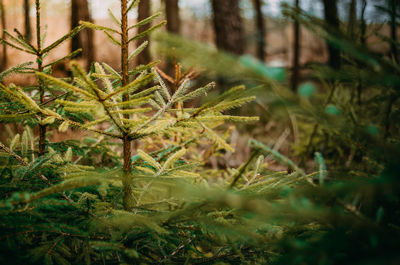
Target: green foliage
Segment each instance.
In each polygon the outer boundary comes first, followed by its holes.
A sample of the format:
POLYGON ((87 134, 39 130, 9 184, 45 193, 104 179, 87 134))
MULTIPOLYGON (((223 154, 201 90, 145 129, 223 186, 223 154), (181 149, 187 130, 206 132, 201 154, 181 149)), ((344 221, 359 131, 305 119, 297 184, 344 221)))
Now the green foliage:
MULTIPOLYGON (((274 80, 281 78, 282 70, 275 71, 250 58, 236 58, 190 42, 167 36, 164 41, 177 48, 171 50, 186 64, 197 63, 217 75, 238 80, 245 78, 246 83, 258 90, 235 86, 201 103, 198 99, 214 88, 214 82, 199 86, 192 71, 183 72, 180 65, 175 65, 175 76, 171 77, 158 68, 156 62, 128 70, 128 79, 107 64, 94 62, 89 74, 75 62, 71 62, 72 79, 61 79, 51 76, 50 71, 30 68, 30 64, 22 64, 0 74, 1 79, 10 74, 35 71, 39 85, 32 89, 0 84, 0 119, 8 123, 21 122, 25 125, 18 134, 10 135, 8 142, 0 145, 0 263, 9 264, 311 264, 398 264, 399 212, 399 128, 396 122, 398 116, 398 67, 387 58, 381 58, 340 36, 328 32, 320 20, 288 10, 304 24, 331 41, 336 41, 347 61, 342 72, 315 65, 313 72, 320 82, 307 83, 299 88, 299 96, 274 80), (257 93, 257 104, 268 104, 270 112, 281 118, 280 109, 295 117, 300 131, 300 143, 292 148, 296 156, 288 156, 259 140, 250 139, 248 146, 252 154, 238 167, 214 170, 209 166, 210 157, 234 151, 234 145, 230 144, 226 122, 256 122, 259 118, 233 115, 230 111, 254 100, 253 93, 257 93), (46 143, 46 153, 38 157, 35 144, 38 140, 32 127, 43 124, 64 133, 70 126, 86 132, 84 139, 46 143), (135 143, 135 152, 127 158, 131 166, 127 174, 122 152, 127 139, 135 143), (43 88, 53 97, 45 104, 32 94, 43 88), (267 166, 272 160, 286 170, 274 171, 267 166), (126 208, 126 193, 130 196, 126 208)), ((117 38, 122 32, 112 28, 82 22, 81 26, 47 47, 56 46, 78 32, 83 26, 102 31, 117 45, 124 46, 117 38)), ((27 52, 38 50, 17 35, 7 40, 14 46, 27 52)), ((128 60, 134 59, 146 47, 147 42, 132 52, 128 60)), ((127 28, 132 29, 156 19, 157 14, 127 28)), ((127 11, 137 7, 138 0, 128 2, 127 11)), ((110 12, 116 25, 121 26, 121 22, 110 12)), ((149 32, 161 26, 162 22, 150 28, 149 32)), ((144 35, 133 35, 130 40, 138 39, 144 35)))

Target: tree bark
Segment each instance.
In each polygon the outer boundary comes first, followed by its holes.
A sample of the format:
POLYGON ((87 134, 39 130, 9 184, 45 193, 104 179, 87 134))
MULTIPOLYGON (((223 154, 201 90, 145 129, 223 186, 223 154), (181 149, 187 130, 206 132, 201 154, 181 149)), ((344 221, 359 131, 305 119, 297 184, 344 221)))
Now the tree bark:
POLYGON ((398 62, 399 64, 399 59, 397 45, 396 46, 397 40, 397 30, 396 19, 397 5, 397 0, 390 0, 389 3, 389 10, 391 10, 390 17, 391 38, 392 39, 391 46, 391 52, 393 57, 397 64, 398 62))
MULTIPOLYGON (((297 90, 299 79, 299 68, 300 48, 300 25, 297 19, 295 19, 293 27, 294 27, 294 41, 293 52, 294 50, 293 57, 293 61, 291 81, 291 87, 292 91, 296 92, 297 90)), ((295 0, 295 7, 298 11, 299 10, 300 6, 299 0, 295 0)))
POLYGON ((355 30, 357 19, 356 11, 357 7, 357 4, 356 0, 351 0, 350 5, 348 17, 348 27, 347 32, 350 39, 355 40, 356 34, 355 35, 355 30))
POLYGON ((212 0, 213 18, 215 34, 216 42, 217 47, 222 50, 235 54, 241 55, 244 51, 243 23, 240 15, 239 0, 212 0))
MULTIPOLYGON (((179 35, 180 34, 181 26, 181 22, 179 12, 179 6, 178 4, 179 0, 165 0, 165 8, 167 24, 166 27, 168 32, 170 33, 179 35)), ((166 61, 165 71, 168 75, 173 76, 175 71, 174 62, 175 64, 175 58, 168 57, 167 56, 166 61)))
POLYGON ((266 27, 264 17, 262 11, 262 0, 253 0, 253 3, 256 16, 257 36, 256 35, 257 43, 257 57, 262 61, 264 61, 266 57, 265 47, 266 45, 265 36, 266 38, 266 27))
MULTIPOLYGON (((337 0, 323 0, 324 6, 324 10, 325 20, 328 26, 331 31, 335 32, 339 31, 339 23, 337 5, 337 0)), ((337 69, 339 69, 341 65, 340 50, 335 47, 328 40, 327 45, 328 45, 329 59, 329 64, 332 68, 337 69)))
POLYGON ((166 28, 167 26, 167 31, 171 33, 178 34, 180 33, 180 29, 181 23, 179 13, 179 8, 178 4, 179 0, 165 0, 165 4, 166 14, 167 23, 166 28))
POLYGON ((361 27, 361 33, 360 40, 361 44, 365 45, 366 43, 366 32, 367 26, 365 18, 365 12, 367 5, 367 0, 362 0, 361 15, 360 19, 361 27))
MULTIPOLYGON (((87 62, 88 68, 90 67, 90 63, 94 61, 95 58, 93 38, 94 38, 93 31, 88 29, 85 29, 71 40, 71 52, 81 48, 83 49, 82 53, 78 56, 85 58, 87 62)), ((72 29, 79 25, 79 21, 85 21, 92 22, 89 9, 88 2, 87 0, 71 0, 71 29, 72 29)))
MULTIPOLYGON (((132 181, 131 168, 132 170, 131 155, 132 141, 127 133, 123 131, 123 168, 124 172, 123 187, 124 196, 123 199, 123 203, 124 209, 128 211, 132 210, 133 201, 132 186, 132 181)), ((129 82, 129 67, 128 56, 129 52, 128 33, 128 13, 127 0, 121 0, 121 65, 122 75, 121 86, 126 86, 129 82)), ((129 92, 125 92, 123 95, 123 101, 129 101, 129 92)), ((130 119, 130 114, 124 114, 124 119, 130 119)), ((140 2, 147 2, 146 0, 140 2)))
MULTIPOLYGON (((391 10, 390 17, 391 39, 392 39, 391 46, 391 53, 396 63, 399 64, 400 61, 398 53, 397 45, 397 32, 396 15, 398 7, 398 0, 389 0, 389 10, 391 10)), ((386 139, 390 136, 391 120, 392 115, 393 107, 398 98, 397 94, 390 94, 389 96, 387 110, 386 109, 385 128, 385 133, 384 138, 386 139)), ((396 86, 396 90, 400 89, 396 86)))
POLYGON ((30 20, 30 5, 29 0, 24 0, 24 36, 27 41, 31 41, 32 37, 31 25, 30 20))
MULTIPOLYGON (((150 16, 151 2, 150 0, 142 0, 139 2, 138 11, 138 21, 140 21, 150 16)), ((150 45, 149 45, 138 55, 137 60, 137 64, 139 65, 143 64, 147 64, 151 61, 150 50, 150 45)), ((147 24, 139 27, 138 32, 138 33, 142 33, 143 32, 151 27, 151 23, 147 24)), ((149 40, 149 36, 145 36, 147 37, 142 38, 137 41, 137 46, 139 46, 144 42, 149 40)))
MULTIPOLYGON (((37 51, 36 55, 37 69, 38 72, 43 72, 44 68, 43 65, 43 60, 41 32, 41 4, 40 0, 35 0, 36 16, 36 39, 37 51)), ((46 143, 46 134, 47 126, 39 123, 39 156, 45 155, 46 143)), ((40 104, 44 104, 45 100, 45 87, 42 81, 38 77, 39 90, 40 100, 40 104)), ((42 115, 41 119, 44 117, 42 115)))
MULTIPOLYGON (((5 10, 3 0, 0 0, 0 17, 2 32, 1 38, 5 40, 5 36, 4 31, 6 29, 6 25, 5 10)), ((4 70, 6 68, 7 64, 7 47, 5 43, 3 43, 2 48, 2 54, 1 61, 0 70, 4 70)))

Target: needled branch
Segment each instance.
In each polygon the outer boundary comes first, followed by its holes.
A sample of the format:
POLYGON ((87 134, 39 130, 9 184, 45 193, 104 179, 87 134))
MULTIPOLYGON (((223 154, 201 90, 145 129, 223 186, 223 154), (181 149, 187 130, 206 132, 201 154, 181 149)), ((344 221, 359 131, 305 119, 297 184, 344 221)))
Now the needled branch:
MULTIPOLYGON (((29 165, 23 158, 16 154, 6 146, 2 143, 0 141, 0 150, 2 150, 15 159, 23 166, 29 166, 29 165)), ((40 175, 40 178, 50 186, 51 186, 51 184, 48 179, 48 178, 43 175, 40 175)))
MULTIPOLYGON (((132 201, 133 203, 131 172, 131 140, 127 132, 123 132, 123 152, 124 166, 123 164, 124 174, 123 188, 124 194, 123 201, 124 209, 128 211, 132 209, 132 201)), ((121 54, 122 82, 122 86, 126 86, 129 81, 128 46, 128 24, 127 17, 128 13, 127 0, 121 0, 121 54)), ((123 96, 123 101, 129 101, 129 92, 126 92, 123 96)), ((129 119, 129 114, 124 114, 124 119, 129 119)))
POLYGON ((232 189, 243 174, 247 168, 253 160, 258 154, 258 151, 253 151, 248 159, 239 169, 237 173, 233 176, 233 180, 229 186, 229 189, 232 189))

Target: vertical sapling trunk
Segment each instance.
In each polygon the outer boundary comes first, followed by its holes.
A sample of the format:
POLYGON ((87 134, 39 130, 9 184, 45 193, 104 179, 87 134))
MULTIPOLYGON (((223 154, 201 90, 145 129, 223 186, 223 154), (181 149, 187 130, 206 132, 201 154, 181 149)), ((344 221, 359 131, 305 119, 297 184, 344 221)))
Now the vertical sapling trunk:
MULTIPOLYGON (((36 0, 36 33, 37 49, 36 56, 37 68, 38 72, 43 72, 43 58, 41 38, 41 25, 40 18, 41 20, 40 0, 36 0)), ((45 153, 46 129, 46 125, 42 124, 39 124, 39 156, 43 155, 45 153)), ((43 82, 38 78, 39 93, 40 99, 40 104, 44 104, 45 100, 45 90, 43 82)))
MULTIPOLYGON (((131 163, 130 159, 131 157, 131 140, 129 135, 127 132, 123 132, 123 161, 124 179, 123 183, 124 187, 123 189, 124 193, 123 205, 125 210, 131 210, 132 200, 133 200, 132 196, 131 163)), ((127 17, 128 13, 127 0, 121 0, 121 52, 122 86, 126 86, 129 82, 129 74, 128 70, 129 66, 128 57, 128 25, 127 17)), ((129 92, 125 92, 123 96, 123 101, 129 101, 129 92)), ((124 119, 129 119, 129 114, 124 114, 124 119)))

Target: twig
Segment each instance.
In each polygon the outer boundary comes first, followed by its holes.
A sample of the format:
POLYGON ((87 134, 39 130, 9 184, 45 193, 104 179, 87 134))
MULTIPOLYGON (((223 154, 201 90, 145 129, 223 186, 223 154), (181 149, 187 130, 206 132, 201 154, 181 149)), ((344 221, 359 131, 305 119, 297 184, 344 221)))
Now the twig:
POLYGON ((241 166, 239 170, 234 176, 233 180, 229 187, 231 189, 233 188, 236 183, 240 178, 241 176, 252 161, 257 155, 258 153, 258 151, 253 151, 250 156, 249 158, 244 165, 241 166))
POLYGON ((186 244, 184 243, 180 244, 177 249, 172 252, 171 254, 164 258, 161 262, 163 263, 177 254, 192 242, 196 237, 195 235, 194 237, 189 239, 186 243, 186 244))
POLYGON ((19 163, 23 165, 24 166, 28 166, 28 163, 24 160, 22 160, 24 159, 13 152, 6 146, 2 143, 0 141, 0 149, 1 149, 7 153, 11 156, 15 158, 15 159, 19 161, 19 163))
MULTIPOLYGON (((60 95, 55 97, 48 100, 43 103, 39 104, 40 107, 48 104, 51 103, 51 102, 63 97, 71 93, 72 92, 68 92, 64 93, 60 95)), ((15 113, 18 114, 22 114, 29 113, 29 110, 26 110, 26 111, 15 113)))

